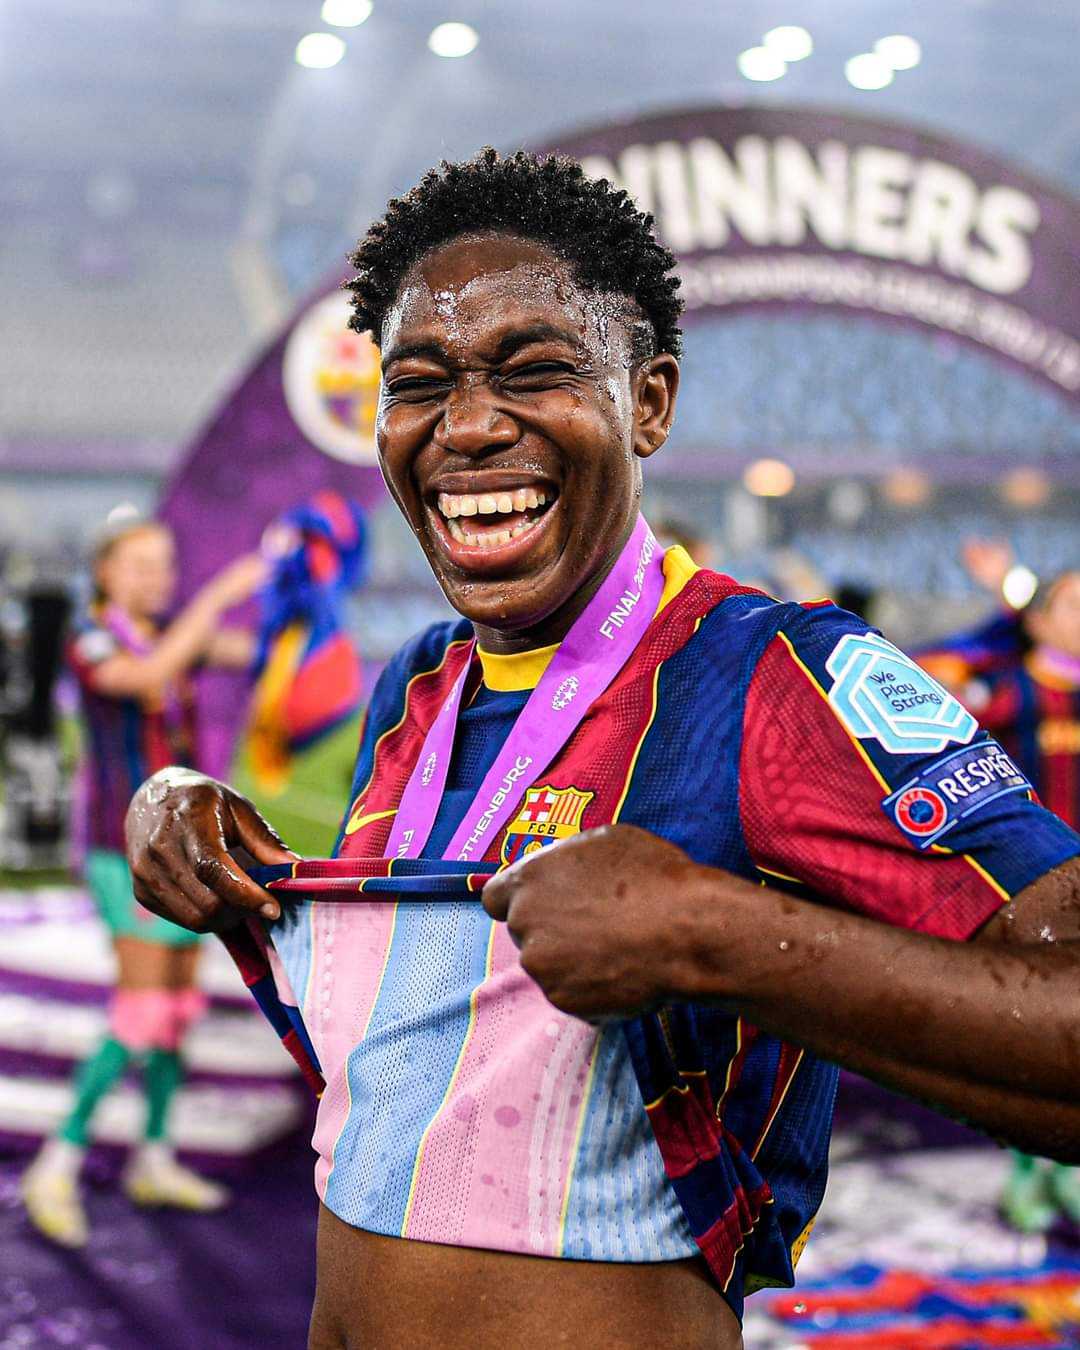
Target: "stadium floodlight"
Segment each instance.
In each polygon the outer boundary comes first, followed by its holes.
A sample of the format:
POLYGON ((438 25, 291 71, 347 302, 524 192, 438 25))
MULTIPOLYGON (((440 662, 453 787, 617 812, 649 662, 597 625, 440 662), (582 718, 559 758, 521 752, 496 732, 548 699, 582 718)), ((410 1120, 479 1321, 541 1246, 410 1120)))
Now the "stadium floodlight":
POLYGON ((321 12, 322 22, 337 27, 349 28, 359 26, 369 18, 373 10, 372 0, 324 0, 321 12))
POLYGON ((459 22, 445 22, 437 26, 429 35, 428 46, 433 53, 443 58, 459 58, 470 54, 476 47, 479 41, 479 35, 470 25, 459 22))
POLYGON ((853 87, 862 90, 879 90, 889 85, 893 80, 893 69, 883 57, 873 52, 856 55, 845 63, 845 74, 848 81, 853 87))
POLYGON ((306 35, 298 43, 295 50, 295 60, 301 66, 314 69, 326 69, 337 65, 345 55, 346 45, 341 38, 333 34, 322 32, 314 32, 306 35))
POLYGON ((743 483, 748 492, 760 497, 781 497, 789 494, 795 484, 795 475, 793 470, 785 461, 769 458, 763 458, 749 464, 744 471, 743 483))
POLYGON ((881 57, 895 71, 899 71, 911 69, 918 65, 921 59, 921 47, 917 40, 907 35, 895 34, 878 39, 874 45, 874 53, 881 57))
POLYGON ((776 52, 765 46, 757 46, 744 50, 737 59, 737 64, 740 74, 747 79, 760 82, 777 80, 787 73, 787 65, 783 58, 776 52))
POLYGON ((807 29, 796 25, 782 25, 772 29, 764 35, 763 45, 786 62, 802 61, 813 53, 813 40, 807 29))

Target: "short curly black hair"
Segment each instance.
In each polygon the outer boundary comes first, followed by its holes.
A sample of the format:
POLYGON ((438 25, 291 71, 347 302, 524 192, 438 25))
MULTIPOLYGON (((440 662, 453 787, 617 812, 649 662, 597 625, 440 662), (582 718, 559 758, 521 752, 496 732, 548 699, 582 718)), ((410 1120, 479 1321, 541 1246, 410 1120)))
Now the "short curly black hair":
POLYGON ((501 231, 544 244, 570 265, 577 281, 587 291, 620 295, 634 300, 645 322, 637 325, 634 344, 635 356, 681 352, 679 277, 671 274, 677 260, 655 237, 653 216, 638 211, 627 193, 604 179, 590 180, 576 161, 557 155, 539 156, 522 150, 504 157, 488 146, 466 163, 444 162, 404 196, 390 201, 383 219, 372 225, 349 258, 357 274, 344 284, 353 297, 350 327, 379 339, 385 318, 410 267, 433 247, 469 232, 501 231))

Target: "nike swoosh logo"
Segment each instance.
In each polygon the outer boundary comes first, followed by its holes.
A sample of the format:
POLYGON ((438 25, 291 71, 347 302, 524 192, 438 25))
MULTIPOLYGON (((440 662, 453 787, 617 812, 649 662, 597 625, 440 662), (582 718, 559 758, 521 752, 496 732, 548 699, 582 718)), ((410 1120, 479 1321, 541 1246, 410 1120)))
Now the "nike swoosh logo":
POLYGON ((394 816, 397 808, 359 815, 361 814, 354 814, 347 823, 345 830, 345 835, 351 835, 368 824, 394 816))

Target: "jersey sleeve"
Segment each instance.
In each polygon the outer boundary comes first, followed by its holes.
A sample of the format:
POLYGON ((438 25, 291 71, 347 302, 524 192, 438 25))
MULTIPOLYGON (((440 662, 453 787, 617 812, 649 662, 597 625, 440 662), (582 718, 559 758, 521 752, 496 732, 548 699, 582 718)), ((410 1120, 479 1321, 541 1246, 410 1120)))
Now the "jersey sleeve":
POLYGON ((761 873, 804 885, 823 898, 894 925, 953 939, 967 939, 1005 902, 1050 869, 1080 853, 1080 837, 1040 805, 1024 773, 959 702, 906 655, 850 614, 826 604, 793 609, 762 653, 747 686, 740 768, 740 811, 746 845, 761 873))
POLYGON ((122 650, 116 637, 106 628, 96 623, 86 622, 69 636, 66 652, 68 663, 80 684, 87 688, 93 688, 96 668, 122 650))

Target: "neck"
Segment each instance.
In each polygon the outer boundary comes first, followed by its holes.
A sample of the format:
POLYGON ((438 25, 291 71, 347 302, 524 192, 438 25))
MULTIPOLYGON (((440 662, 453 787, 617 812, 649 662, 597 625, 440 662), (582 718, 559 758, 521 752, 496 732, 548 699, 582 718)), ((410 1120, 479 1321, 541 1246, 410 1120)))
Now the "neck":
POLYGON ((630 521, 612 552, 603 558, 596 569, 557 609, 538 623, 518 629, 497 628, 473 622, 474 632, 478 643, 485 651, 500 654, 511 654, 551 646, 561 642, 603 583, 618 560, 636 523, 637 515, 636 509, 630 521))

